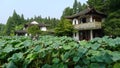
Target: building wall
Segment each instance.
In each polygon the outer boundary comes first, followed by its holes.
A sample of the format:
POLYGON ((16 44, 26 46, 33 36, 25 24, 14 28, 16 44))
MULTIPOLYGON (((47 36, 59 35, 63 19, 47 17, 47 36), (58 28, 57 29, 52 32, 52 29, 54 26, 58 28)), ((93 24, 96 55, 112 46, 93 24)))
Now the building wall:
POLYGON ((79 32, 74 32, 73 34, 73 38, 78 41, 79 39, 79 32))
POLYGON ((47 29, 48 28, 44 27, 39 28, 42 30, 40 31, 47 31, 47 29))
MULTIPOLYGON (((99 24, 100 21, 100 23, 104 21, 104 18, 100 18, 102 17, 95 15, 91 15, 89 16, 88 16, 81 18, 78 19, 76 18, 73 19, 73 24, 76 29, 75 25, 76 26, 81 24, 82 25, 88 24, 86 25, 91 24, 92 26, 96 26, 98 25, 93 25, 95 22, 95 24, 99 24), (84 23, 83 22, 84 19, 86 19, 84 23)), ((85 37, 85 40, 90 40, 94 38, 95 37, 101 37, 102 36, 101 31, 98 31, 102 29, 96 30, 99 28, 95 27, 95 29, 90 28, 90 29, 83 30, 85 29, 82 30, 85 31, 85 34, 82 36, 81 36, 79 31, 74 33, 73 34, 73 38, 76 40, 83 40, 85 37), (89 32, 86 32, 87 30, 89 32)), ((84 26, 84 28, 87 28, 87 26, 84 26)), ((79 27, 80 27, 80 26, 79 25, 79 27)))
POLYGON ((79 24, 79 23, 78 19, 74 18, 76 19, 73 19, 73 25, 79 24))

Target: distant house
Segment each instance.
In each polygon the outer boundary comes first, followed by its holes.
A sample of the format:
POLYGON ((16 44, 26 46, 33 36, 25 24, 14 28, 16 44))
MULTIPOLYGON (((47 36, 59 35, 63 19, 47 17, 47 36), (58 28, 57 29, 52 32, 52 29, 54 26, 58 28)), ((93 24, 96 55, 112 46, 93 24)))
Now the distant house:
POLYGON ((28 36, 27 29, 29 27, 34 25, 38 25, 41 31, 47 31, 47 26, 45 24, 36 22, 37 21, 33 21, 33 22, 25 24, 23 28, 23 30, 21 30, 15 31, 15 34, 18 35, 23 35, 28 36))
POLYGON ((106 16, 104 13, 98 11, 93 8, 88 8, 78 13, 71 16, 67 16, 66 18, 71 20, 73 25, 74 25, 74 28, 78 31, 73 33, 73 38, 77 40, 84 40, 82 39, 86 40, 90 40, 96 37, 102 37, 104 35, 102 30, 102 26, 101 25, 104 20, 106 16))

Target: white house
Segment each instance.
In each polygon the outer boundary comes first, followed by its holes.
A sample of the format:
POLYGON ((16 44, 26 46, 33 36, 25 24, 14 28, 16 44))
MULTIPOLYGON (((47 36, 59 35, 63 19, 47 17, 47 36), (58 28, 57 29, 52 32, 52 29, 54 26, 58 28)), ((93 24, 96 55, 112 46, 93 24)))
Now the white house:
POLYGON ((25 24, 23 28, 23 30, 21 30, 15 31, 15 34, 18 35, 23 35, 28 36, 27 29, 29 26, 38 25, 41 31, 47 31, 47 26, 45 24, 36 22, 37 21, 33 21, 33 22, 25 24))
POLYGON ((88 8, 76 14, 70 16, 66 16, 67 19, 71 20, 73 25, 74 25, 74 28, 78 31, 73 33, 73 38, 77 40, 81 40, 85 39, 86 40, 90 40, 96 37, 102 37, 103 35, 102 26, 101 25, 104 20, 106 16, 105 14, 101 12, 96 10, 93 8, 88 8))

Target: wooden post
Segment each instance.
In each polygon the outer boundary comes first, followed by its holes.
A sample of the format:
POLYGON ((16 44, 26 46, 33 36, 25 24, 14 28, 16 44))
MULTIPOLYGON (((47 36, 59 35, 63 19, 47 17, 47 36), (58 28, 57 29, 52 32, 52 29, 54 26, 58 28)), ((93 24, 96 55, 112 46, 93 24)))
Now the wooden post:
POLYGON ((91 14, 90 18, 90 22, 93 22, 93 19, 91 14))
POLYGON ((90 30, 90 40, 94 39, 93 38, 93 30, 90 30))

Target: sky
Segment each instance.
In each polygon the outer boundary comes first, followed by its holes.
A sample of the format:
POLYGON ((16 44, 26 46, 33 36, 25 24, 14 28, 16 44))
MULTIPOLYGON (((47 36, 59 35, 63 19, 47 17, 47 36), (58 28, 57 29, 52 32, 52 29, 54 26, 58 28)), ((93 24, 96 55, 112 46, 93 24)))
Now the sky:
MULTIPOLYGON (((74 0, 1 0, 0 3, 0 23, 6 24, 7 20, 9 17, 10 16, 12 16, 14 9, 19 15, 23 14, 25 18, 30 18, 36 16, 42 16, 43 18, 46 17, 50 16, 52 18, 58 18, 58 20, 61 16, 64 9, 69 6, 69 7, 73 7, 72 6, 74 2, 74 0)), ((76 0, 78 1, 82 3, 83 4, 84 2, 85 4, 87 0, 76 0)))

